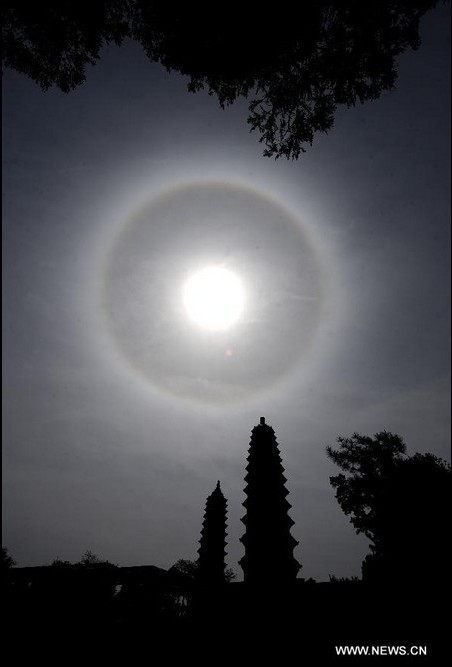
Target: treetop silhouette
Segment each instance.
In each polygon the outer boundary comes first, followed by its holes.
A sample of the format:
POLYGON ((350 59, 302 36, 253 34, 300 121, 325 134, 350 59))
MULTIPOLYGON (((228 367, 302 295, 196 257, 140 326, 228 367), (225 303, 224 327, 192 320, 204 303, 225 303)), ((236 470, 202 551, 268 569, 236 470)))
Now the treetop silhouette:
POLYGON ((182 4, 144 0, 115 0, 92 3, 7 3, 3 19, 3 65, 28 75, 44 89, 55 85, 67 93, 86 81, 86 66, 96 64, 103 47, 111 43, 121 44, 126 38, 137 40, 151 60, 189 77, 188 89, 194 93, 203 89, 217 97, 222 109, 240 98, 247 99, 249 106, 248 122, 252 130, 259 133, 265 156, 297 159, 318 132, 326 132, 332 128, 337 108, 375 100, 384 92, 394 88, 397 77, 395 58, 409 48, 416 49, 420 46, 419 21, 423 14, 437 5, 438 0, 366 0, 348 0, 341 2, 311 0, 298 4, 296 17, 293 3, 282 2, 271 13, 259 3, 229 3, 226 11, 207 11, 204 5, 182 4))

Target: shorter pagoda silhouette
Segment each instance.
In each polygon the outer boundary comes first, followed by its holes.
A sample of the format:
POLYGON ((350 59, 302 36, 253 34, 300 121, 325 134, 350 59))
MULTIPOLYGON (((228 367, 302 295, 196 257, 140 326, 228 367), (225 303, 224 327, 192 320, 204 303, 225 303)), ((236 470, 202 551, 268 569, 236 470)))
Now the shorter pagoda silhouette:
POLYGON ((241 520, 247 529, 241 540, 245 548, 245 556, 239 561, 244 573, 244 581, 252 583, 280 583, 294 581, 301 566, 294 557, 293 550, 298 543, 289 532, 294 522, 287 513, 291 507, 286 498, 288 491, 285 486, 286 481, 277 442, 273 428, 265 423, 265 418, 261 417, 259 425, 253 428, 248 455, 245 480, 247 484, 244 490, 247 497, 243 504, 246 509, 246 514, 241 520))
POLYGON ((199 583, 204 586, 217 586, 223 584, 225 580, 226 532, 227 501, 222 492, 219 480, 215 489, 207 498, 202 530, 201 534, 198 563, 198 573, 199 583))

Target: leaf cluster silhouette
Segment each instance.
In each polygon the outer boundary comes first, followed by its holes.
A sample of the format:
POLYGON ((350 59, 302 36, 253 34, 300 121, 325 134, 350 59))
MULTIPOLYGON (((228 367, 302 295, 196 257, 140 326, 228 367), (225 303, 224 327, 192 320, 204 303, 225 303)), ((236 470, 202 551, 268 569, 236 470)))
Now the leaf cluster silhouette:
POLYGON ((419 21, 423 14, 437 5, 439 0, 346 0, 342 2, 311 0, 298 4, 283 2, 269 10, 256 2, 228 4, 226 9, 213 10, 202 4, 161 2, 146 0, 115 0, 87 4, 74 2, 7 3, 3 20, 3 65, 28 75, 44 89, 55 86, 67 93, 86 81, 86 67, 99 61, 103 46, 113 43, 120 45, 126 38, 139 42, 150 60, 189 77, 188 89, 193 92, 204 90, 216 97, 223 108, 242 97, 248 101, 249 111, 248 122, 252 131, 257 131, 267 157, 297 159, 313 141, 315 133, 331 130, 338 106, 348 107, 376 99, 384 92, 394 88, 397 77, 396 57, 408 49, 416 49, 420 46, 419 21))

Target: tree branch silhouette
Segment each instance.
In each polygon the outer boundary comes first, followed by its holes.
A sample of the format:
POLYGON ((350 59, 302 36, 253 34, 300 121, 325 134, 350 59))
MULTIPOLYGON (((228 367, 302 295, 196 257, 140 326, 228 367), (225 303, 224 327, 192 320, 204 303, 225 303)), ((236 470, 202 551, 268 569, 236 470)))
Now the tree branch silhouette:
POLYGON ((86 68, 98 62, 103 47, 111 43, 120 45, 127 37, 140 43, 150 60, 189 77, 188 88, 190 92, 206 91, 217 98, 223 109, 241 97, 248 100, 250 131, 257 131, 267 157, 297 159, 313 142, 315 133, 327 133, 333 126, 337 107, 349 107, 377 99, 381 94, 394 88, 397 77, 396 57, 408 49, 416 49, 420 46, 419 21, 423 14, 437 5, 439 0, 345 0, 341 2, 311 0, 299 4, 295 16, 293 3, 284 2, 271 12, 263 9, 261 3, 229 3, 227 12, 211 11, 202 6, 143 0, 114 0, 88 4, 47 2, 36 5, 23 2, 6 4, 3 25, 3 65, 28 75, 45 90, 55 85, 67 93, 86 81, 86 68))

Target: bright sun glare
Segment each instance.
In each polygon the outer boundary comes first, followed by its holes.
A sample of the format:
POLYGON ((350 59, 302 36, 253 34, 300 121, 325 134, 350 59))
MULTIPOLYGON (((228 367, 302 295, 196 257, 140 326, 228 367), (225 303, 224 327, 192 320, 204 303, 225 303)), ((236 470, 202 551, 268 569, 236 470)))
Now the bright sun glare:
POLYGON ((219 331, 227 329, 236 323, 242 314, 244 305, 244 293, 241 281, 234 273, 221 267, 214 266, 205 268, 191 276, 185 284, 183 292, 184 304, 189 317, 195 323, 203 328, 213 331, 219 331))

